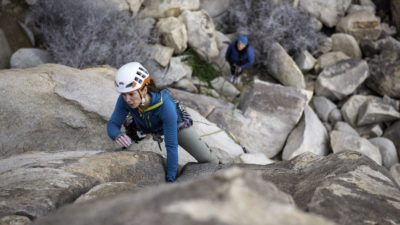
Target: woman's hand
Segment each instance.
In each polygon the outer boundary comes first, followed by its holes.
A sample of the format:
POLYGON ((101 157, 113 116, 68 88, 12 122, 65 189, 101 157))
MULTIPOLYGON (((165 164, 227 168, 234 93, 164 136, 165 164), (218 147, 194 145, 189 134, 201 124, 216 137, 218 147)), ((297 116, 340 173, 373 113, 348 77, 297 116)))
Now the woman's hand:
POLYGON ((132 143, 131 139, 128 135, 124 134, 120 135, 119 137, 117 137, 115 141, 122 147, 129 147, 132 143))

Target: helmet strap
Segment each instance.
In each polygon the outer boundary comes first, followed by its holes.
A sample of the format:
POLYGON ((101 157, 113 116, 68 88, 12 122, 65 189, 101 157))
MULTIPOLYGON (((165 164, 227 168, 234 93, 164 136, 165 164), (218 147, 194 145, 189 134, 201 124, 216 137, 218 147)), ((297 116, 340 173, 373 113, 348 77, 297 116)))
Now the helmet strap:
POLYGON ((141 96, 143 95, 141 93, 139 89, 138 92, 141 98, 141 106, 144 106, 146 101, 145 96, 141 96))

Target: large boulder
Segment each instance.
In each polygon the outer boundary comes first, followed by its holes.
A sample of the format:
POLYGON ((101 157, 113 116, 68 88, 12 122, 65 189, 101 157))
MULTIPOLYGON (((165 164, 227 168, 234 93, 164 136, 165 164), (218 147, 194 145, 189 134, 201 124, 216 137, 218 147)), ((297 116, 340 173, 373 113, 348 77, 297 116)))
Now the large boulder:
POLYGON ((344 53, 340 51, 332 51, 334 52, 330 52, 323 54, 320 57, 319 56, 315 65, 315 71, 319 73, 320 72, 327 67, 328 67, 335 64, 342 60, 349 59, 351 58, 344 53))
POLYGON ((313 69, 315 64, 317 60, 306 50, 305 50, 296 56, 295 61, 297 65, 302 72, 307 72, 313 69))
POLYGON ((268 66, 268 70, 271 75, 278 80, 285 86, 290 86, 300 88, 305 88, 305 84, 304 77, 302 72, 292 58, 288 54, 285 50, 279 43, 276 42, 272 44, 269 54, 268 52, 268 59, 269 61, 268 66))
POLYGON ((212 58, 218 57, 219 52, 216 40, 216 36, 213 21, 206 11, 202 10, 194 12, 187 10, 186 9, 179 17, 182 22, 186 25, 188 36, 188 42, 191 47, 204 59, 210 62, 212 58))
MULTIPOLYGON (((315 155, 311 153, 304 153, 289 161, 282 161, 264 166, 256 165, 250 165, 240 164, 240 168, 259 171, 262 175, 263 179, 274 183, 281 190, 292 195, 295 201, 297 206, 306 211, 321 215, 334 221, 338 224, 350 225, 355 224, 363 224, 368 221, 374 224, 387 224, 388 222, 394 224, 400 223, 400 219, 398 216, 400 212, 400 189, 387 169, 378 165, 372 160, 360 153, 352 151, 335 154, 331 154, 325 157, 315 155)), ((192 178, 214 173, 220 168, 206 165, 187 165, 181 176, 192 174, 192 178), (195 172, 200 170, 200 174, 195 172)))
POLYGON ((379 149, 382 156, 383 162, 383 166, 384 166, 388 169, 390 169, 394 164, 399 163, 399 158, 395 147, 392 141, 387 138, 381 137, 376 137, 368 140, 379 149))
POLYGON ((165 46, 158 44, 151 46, 151 50, 150 54, 155 61, 159 63, 162 67, 166 67, 169 63, 171 59, 174 52, 174 49, 170 47, 165 46))
POLYGON ((86 149, 94 150, 103 149, 114 149, 118 146, 109 139, 106 130, 106 124, 113 111, 118 96, 111 77, 104 74, 104 70, 113 72, 115 70, 105 68, 101 70, 80 70, 60 65, 47 64, 36 67, 22 70, 0 70, 0 87, 3 91, 0 110, 0 126, 7 129, 0 129, 0 155, 3 156, 44 149, 48 151, 86 149))
POLYGON ((185 24, 184 24, 178 19, 174 17, 167 17, 169 18, 161 19, 157 22, 156 27, 160 33, 161 42, 165 45, 173 48, 174 50, 174 54, 180 54, 184 52, 186 50, 188 38, 186 29, 185 24))
POLYGON ((371 96, 357 95, 353 95, 344 103, 341 109, 341 110, 344 120, 354 127, 357 127, 357 123, 358 113, 360 108, 366 101, 371 100, 378 100, 379 98, 375 96, 369 95, 371 96))
POLYGON ((350 136, 347 132, 335 131, 335 130, 331 132, 330 137, 330 141, 332 149, 334 153, 338 153, 348 151, 356 151, 361 153, 369 157, 373 160, 379 165, 382 165, 382 157, 380 152, 379 149, 369 142, 367 139, 351 135, 350 136))
POLYGON ((50 63, 53 61, 51 55, 46 51, 41 49, 31 48, 22 48, 13 53, 13 54, 10 59, 10 67, 16 69, 21 69, 33 67, 43 64, 50 63))
POLYGON ((215 176, 210 176, 188 182, 155 187, 135 194, 120 195, 112 199, 67 206, 51 215, 36 220, 33 225, 62 224, 84 224, 88 225, 117 224, 125 225, 130 224, 142 224, 153 225, 166 223, 171 224, 202 224, 206 225, 217 224, 246 224, 265 225, 280 224, 284 225, 295 224, 322 224, 331 225, 336 224, 317 215, 306 213, 297 209, 292 198, 287 194, 279 190, 271 183, 263 180, 262 176, 257 173, 244 171, 236 168, 218 172, 215 176))
POLYGON ((351 58, 356 58, 360 59, 362 56, 361 50, 355 38, 352 36, 348 34, 340 33, 336 33, 331 36, 332 40, 332 50, 335 51, 342 52, 344 53, 351 58))
POLYGON ((97 185, 84 194, 74 201, 74 203, 80 203, 96 199, 111 197, 120 194, 124 192, 128 192, 132 193, 141 190, 142 188, 133 183, 127 182, 106 182, 108 183, 104 183, 97 185))
POLYGON ((293 87, 287 87, 258 80, 255 80, 247 91, 241 96, 241 100, 239 106, 247 120, 239 122, 240 121, 232 121, 231 126, 237 128, 230 129, 238 131, 233 133, 240 139, 242 144, 251 152, 264 152, 270 158, 274 156, 281 151, 288 136, 291 131, 299 121, 307 104, 308 99, 306 94, 300 90, 293 87))
POLYGON ((381 99, 377 100, 373 100, 371 99, 366 101, 360 106, 357 118, 357 126, 360 126, 372 124, 376 124, 384 122, 388 122, 400 119, 400 113, 392 106, 391 105, 384 102, 381 99))
POLYGON ((336 27, 336 31, 342 33, 346 33, 352 35, 358 41, 364 39, 377 40, 380 36, 382 32, 382 26, 381 28, 380 18, 376 16, 372 13, 368 11, 356 11, 350 14, 345 17, 341 18, 339 22, 336 27))
POLYGON ((311 152, 315 154, 324 156, 328 154, 329 150, 328 146, 329 142, 328 134, 324 126, 321 122, 318 117, 311 108, 312 107, 307 106, 304 111, 302 119, 300 121, 289 135, 282 153, 282 159, 287 160, 291 159, 305 152, 311 152))
POLYGON ((345 97, 351 94, 355 91, 357 87, 361 85, 369 75, 368 65, 366 61, 358 59, 350 59, 346 60, 343 60, 335 64, 324 69, 318 76, 317 81, 315 85, 315 89, 316 95, 321 95, 326 97, 334 101, 343 99, 345 97))
POLYGON ((304 9, 308 12, 315 15, 318 19, 322 21, 322 23, 328 27, 334 27, 337 23, 339 19, 339 15, 340 16, 344 15, 351 3, 351 0, 342 0, 338 1, 334 0, 299 0, 299 7, 303 8, 304 9))
POLYGON ((146 17, 159 18, 163 18, 173 16, 177 17, 182 11, 187 10, 195 10, 199 9, 200 4, 200 0, 147 0, 142 3, 144 4, 143 5, 144 9, 140 11, 140 15, 146 17))
POLYGON ((374 90, 382 95, 387 95, 394 98, 400 98, 400 48, 393 51, 384 51, 379 55, 375 57, 369 61, 370 72, 370 76, 367 81, 367 86, 374 90))
POLYGON ((153 153, 145 152, 134 153, 132 152, 123 152, 107 153, 96 151, 66 151, 57 153, 41 152, 36 152, 23 154, 0 159, 0 194, 2 197, 2 201, 0 205, 0 217, 9 214, 22 214, 34 218, 46 215, 64 204, 70 203, 99 183, 114 181, 119 182, 130 182, 141 186, 163 183, 165 179, 165 172, 162 157, 153 153))

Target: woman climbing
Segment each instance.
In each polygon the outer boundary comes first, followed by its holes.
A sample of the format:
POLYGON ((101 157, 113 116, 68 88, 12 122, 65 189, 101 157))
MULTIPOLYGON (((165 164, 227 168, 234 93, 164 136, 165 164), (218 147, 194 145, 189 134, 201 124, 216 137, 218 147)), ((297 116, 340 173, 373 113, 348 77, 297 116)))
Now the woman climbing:
POLYGON ((189 115, 178 106, 165 88, 159 92, 151 89, 151 80, 148 72, 139 62, 131 62, 121 67, 117 72, 115 80, 116 89, 120 94, 113 113, 108 123, 107 130, 109 137, 116 142, 122 147, 129 147, 132 143, 132 138, 136 141, 140 139, 140 133, 153 134, 153 136, 158 136, 163 135, 165 140, 165 145, 167 153, 167 161, 166 182, 173 182, 176 178, 178 166, 178 143, 200 163, 211 162, 218 162, 218 160, 213 152, 202 141, 192 126, 192 120, 189 115), (137 130, 139 134, 134 137, 121 132, 121 127, 127 117, 129 112, 132 119, 132 125, 137 130))

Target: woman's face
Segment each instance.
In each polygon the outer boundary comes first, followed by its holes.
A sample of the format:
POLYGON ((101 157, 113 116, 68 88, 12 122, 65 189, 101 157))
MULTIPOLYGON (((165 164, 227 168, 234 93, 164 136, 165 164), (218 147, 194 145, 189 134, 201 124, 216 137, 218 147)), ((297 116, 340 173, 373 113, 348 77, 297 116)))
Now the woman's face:
POLYGON ((134 90, 136 91, 126 92, 128 93, 122 93, 124 99, 128 104, 131 108, 136 108, 140 105, 141 101, 141 97, 138 90, 134 90))
POLYGON ((241 51, 247 46, 239 41, 237 43, 237 48, 240 52, 241 51))

